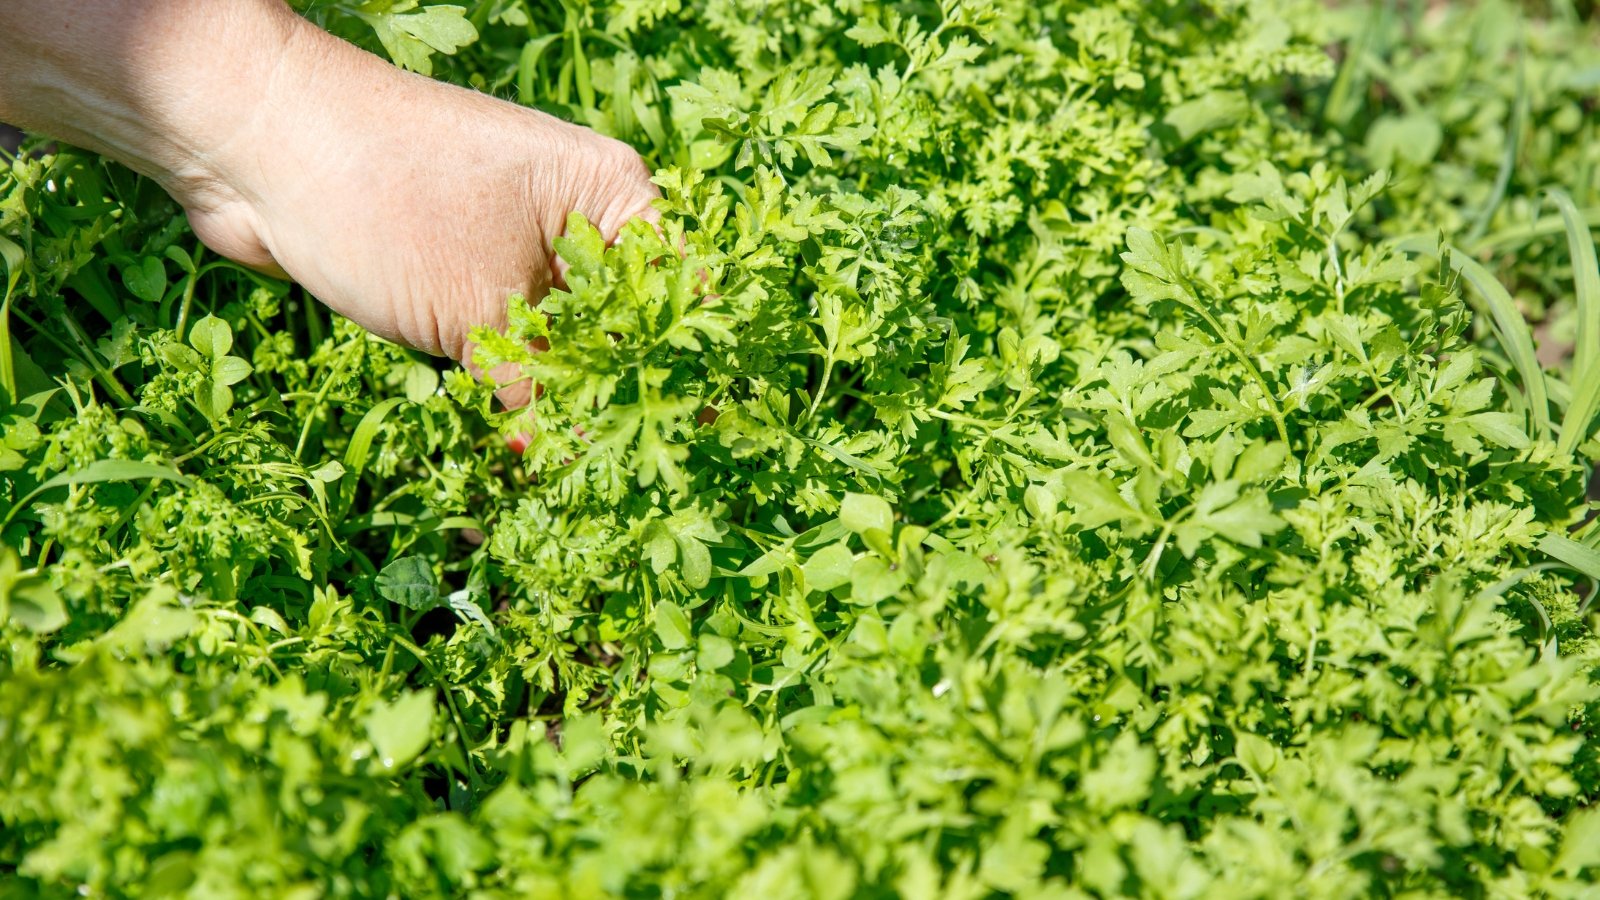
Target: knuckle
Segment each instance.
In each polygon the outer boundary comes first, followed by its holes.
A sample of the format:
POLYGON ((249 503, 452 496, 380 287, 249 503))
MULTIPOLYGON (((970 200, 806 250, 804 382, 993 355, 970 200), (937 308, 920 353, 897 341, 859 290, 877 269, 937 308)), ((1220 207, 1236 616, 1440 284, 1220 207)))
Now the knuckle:
POLYGON ((601 165, 616 180, 629 185, 648 184, 652 173, 638 152, 631 146, 619 140, 605 137, 601 157, 601 165))
POLYGON ((594 215, 594 220, 608 241, 614 239, 628 221, 636 217, 649 215, 652 210, 651 201, 659 196, 659 192, 651 181, 652 173, 640 155, 629 144, 610 138, 601 138, 593 153, 592 206, 588 211, 594 215))

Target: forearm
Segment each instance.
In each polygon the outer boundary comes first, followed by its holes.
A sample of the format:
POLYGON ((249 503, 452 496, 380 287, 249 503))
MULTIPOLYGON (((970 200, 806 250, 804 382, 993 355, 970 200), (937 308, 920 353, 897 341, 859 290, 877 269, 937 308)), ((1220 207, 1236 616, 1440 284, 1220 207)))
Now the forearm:
POLYGON ((177 195, 194 196, 218 190, 216 157, 247 129, 272 87, 274 70, 301 20, 278 0, 5 0, 0 3, 0 119, 104 154, 156 179, 177 195))

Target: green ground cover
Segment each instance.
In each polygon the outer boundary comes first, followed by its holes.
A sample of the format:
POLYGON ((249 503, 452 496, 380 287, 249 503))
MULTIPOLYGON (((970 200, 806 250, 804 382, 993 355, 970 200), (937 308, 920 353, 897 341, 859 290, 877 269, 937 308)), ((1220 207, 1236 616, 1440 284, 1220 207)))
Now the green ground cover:
POLYGON ((495 0, 459 8, 376 1, 300 4, 325 24, 414 68, 540 107, 633 143, 659 171, 665 235, 639 228, 615 250, 579 220, 560 243, 571 283, 534 311, 513 297, 511 335, 485 344, 545 386, 531 412, 497 412, 488 387, 329 315, 296 288, 245 273, 204 250, 157 186, 78 151, 21 157, 0 170, 0 896, 1113 897, 1595 896, 1600 877, 1594 616, 1600 533, 1584 523, 1600 392, 1600 27, 1592 4, 993 0, 883 3, 860 0, 495 0), (521 457, 502 434, 534 435, 521 457))

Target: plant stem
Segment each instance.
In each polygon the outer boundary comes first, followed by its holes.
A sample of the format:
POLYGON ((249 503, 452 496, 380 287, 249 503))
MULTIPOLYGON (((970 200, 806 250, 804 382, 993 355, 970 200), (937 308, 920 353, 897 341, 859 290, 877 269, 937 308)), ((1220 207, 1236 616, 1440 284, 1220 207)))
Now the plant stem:
POLYGON ((1285 418, 1265 378, 1252 359, 1204 306, 1194 285, 1188 279, 1184 279, 1184 288, 1191 301, 1186 305, 1198 314, 1211 330, 1238 359, 1261 391, 1280 439, 1287 446, 1289 442, 1285 418))

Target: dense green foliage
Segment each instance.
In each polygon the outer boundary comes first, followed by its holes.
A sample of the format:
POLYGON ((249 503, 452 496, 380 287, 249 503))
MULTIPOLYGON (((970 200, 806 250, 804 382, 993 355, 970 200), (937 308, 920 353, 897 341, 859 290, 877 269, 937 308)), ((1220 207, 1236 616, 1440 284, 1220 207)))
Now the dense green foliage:
POLYGON ((303 4, 325 24, 421 69, 550 110, 634 143, 660 171, 665 235, 634 225, 613 249, 579 219, 559 245, 573 274, 536 312, 514 297, 512 335, 484 341, 544 386, 530 412, 495 412, 488 387, 332 318, 295 288, 249 275, 203 251, 157 187, 80 152, 16 160, 0 176, 0 403, 0 892, 8 895, 981 897, 1594 896, 1600 870, 1600 762, 1594 747, 1593 528, 1582 528, 1600 382, 1600 276, 1590 230, 1600 219, 1600 30, 1576 3, 1534 8, 1227 0, 821 3, 804 0, 494 0, 461 11, 406 3, 303 4), (500 433, 533 435, 519 460, 500 433))

